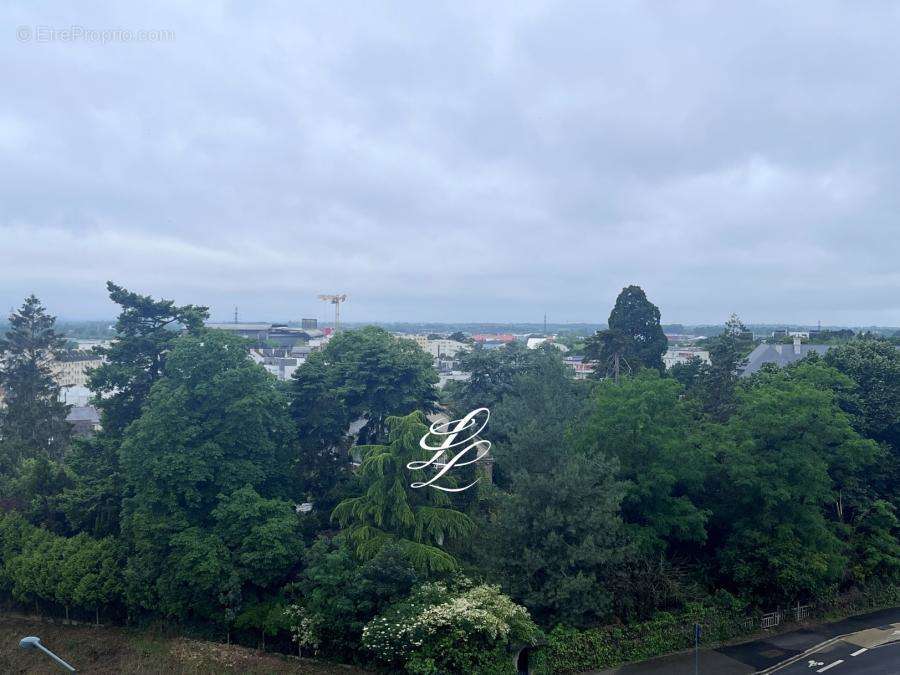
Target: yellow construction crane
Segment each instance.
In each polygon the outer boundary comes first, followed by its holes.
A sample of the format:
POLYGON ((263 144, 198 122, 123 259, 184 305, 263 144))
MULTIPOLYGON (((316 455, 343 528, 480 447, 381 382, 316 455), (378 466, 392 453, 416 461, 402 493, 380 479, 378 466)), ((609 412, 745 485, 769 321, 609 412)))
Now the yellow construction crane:
POLYGON ((323 294, 318 296, 318 299, 324 301, 332 303, 334 306, 334 332, 337 333, 340 328, 340 304, 348 299, 347 294, 323 294))

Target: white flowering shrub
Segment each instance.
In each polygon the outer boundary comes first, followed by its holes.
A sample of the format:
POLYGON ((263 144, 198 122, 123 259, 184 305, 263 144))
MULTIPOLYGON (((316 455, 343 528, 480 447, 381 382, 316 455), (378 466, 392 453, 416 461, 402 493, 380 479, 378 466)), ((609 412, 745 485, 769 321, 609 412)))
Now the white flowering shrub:
POLYGON ((525 608, 516 604, 496 586, 479 584, 463 579, 451 583, 439 582, 427 583, 412 593, 410 597, 392 606, 383 614, 370 621, 364 628, 362 642, 381 662, 402 667, 410 673, 513 673, 512 658, 507 649, 510 644, 534 644, 540 634, 525 608))
POLYGON ((303 606, 296 604, 292 604, 287 608, 286 613, 290 621, 290 628, 292 639, 298 646, 299 653, 302 654, 305 649, 315 654, 319 652, 318 651, 320 641, 318 631, 318 626, 316 621, 303 606))

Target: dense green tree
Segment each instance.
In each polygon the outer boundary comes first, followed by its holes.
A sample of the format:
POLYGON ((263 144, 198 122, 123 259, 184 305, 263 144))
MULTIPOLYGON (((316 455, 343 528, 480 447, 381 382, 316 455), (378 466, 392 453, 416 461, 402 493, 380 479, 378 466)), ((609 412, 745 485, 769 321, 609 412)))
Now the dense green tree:
POLYGON ((103 431, 109 434, 120 436, 129 424, 140 416, 142 406, 150 392, 153 383, 162 376, 167 353, 178 334, 177 328, 184 328, 191 332, 199 330, 208 315, 207 308, 193 305, 177 306, 171 300, 158 300, 132 292, 109 281, 107 287, 111 300, 122 308, 115 325, 116 338, 109 347, 97 348, 96 352, 104 357, 105 362, 91 373, 89 386, 97 395, 96 404, 101 410, 103 431))
POLYGON ((67 463, 73 471, 73 485, 62 494, 60 502, 72 527, 99 536, 118 533, 124 482, 119 464, 119 451, 124 431, 139 415, 153 385, 163 374, 167 354, 182 328, 190 332, 198 331, 207 315, 206 308, 192 305, 176 306, 171 300, 156 300, 127 290, 109 281, 107 287, 111 300, 121 307, 115 326, 116 336, 109 347, 95 349, 106 361, 91 373, 88 385, 96 395, 95 404, 100 408, 102 431, 90 439, 80 439, 73 444, 67 463))
POLYGON ((613 329, 599 331, 585 340, 585 357, 594 367, 593 376, 600 379, 611 378, 617 382, 622 374, 632 374, 639 366, 638 362, 633 367, 629 358, 629 348, 630 340, 626 334, 619 330, 613 329))
POLYGON ((662 356, 667 347, 667 341, 661 325, 659 309, 647 299, 645 292, 639 286, 631 285, 622 290, 609 317, 607 330, 598 332, 585 341, 585 356, 595 364, 597 376, 618 378, 622 372, 633 372, 643 368, 650 368, 659 371, 663 370, 662 356))
POLYGON ((620 476, 629 483, 622 504, 623 519, 637 528, 634 535, 645 551, 663 552, 670 545, 702 542, 705 538, 705 524, 708 513, 697 505, 698 496, 702 489, 708 456, 701 441, 694 433, 698 420, 689 403, 682 398, 682 388, 678 383, 648 369, 631 378, 625 378, 617 385, 610 381, 601 382, 596 391, 591 418, 580 433, 580 445, 586 454, 600 453, 615 458, 620 466, 620 476))
POLYGON ((62 464, 51 459, 44 454, 23 461, 16 476, 9 484, 9 493, 12 497, 18 510, 25 515, 32 524, 38 525, 60 534, 66 534, 70 531, 60 503, 60 493, 71 484, 71 472, 62 464))
POLYGON ((72 530, 86 532, 96 537, 118 534, 122 495, 123 478, 119 466, 119 438, 101 433, 89 438, 75 438, 66 457, 66 466, 70 473, 70 482, 57 497, 57 503, 72 530))
POLYGON ((483 407, 493 410, 502 398, 515 389, 515 381, 520 375, 537 372, 548 367, 548 363, 561 363, 561 356, 558 350, 551 346, 541 346, 536 349, 528 349, 522 342, 512 342, 499 349, 485 349, 478 347, 464 354, 460 359, 460 368, 469 374, 469 379, 462 381, 453 381, 448 384, 445 391, 448 404, 458 418, 473 410, 483 407))
POLYGON ((45 454, 59 460, 69 441, 71 428, 65 419, 70 408, 59 400, 60 388, 54 379, 50 367, 55 353, 64 350, 66 341, 55 329, 55 317, 48 314, 38 299, 33 294, 26 299, 21 308, 9 316, 10 328, 0 340, 0 388, 4 393, 3 405, 0 409, 0 472, 12 472, 20 459, 45 454))
POLYGON ((240 577, 262 589, 278 585, 299 559, 303 549, 303 543, 299 535, 299 525, 297 515, 292 504, 282 499, 264 499, 252 487, 246 486, 227 495, 221 495, 218 504, 211 514, 214 522, 213 530, 221 539, 232 554, 232 561, 240 577))
POLYGON ((726 323, 722 333, 707 340, 704 344, 709 350, 711 363, 702 367, 695 391, 702 403, 704 409, 714 420, 725 421, 733 411, 736 405, 735 391, 740 371, 744 364, 746 356, 752 349, 752 334, 748 340, 748 331, 737 315, 733 313, 726 323))
POLYGON ((616 478, 615 464, 601 455, 587 457, 576 454, 564 446, 564 441, 557 439, 545 448, 556 464, 536 474, 522 470, 514 474, 509 493, 501 496, 483 532, 482 564, 512 598, 528 607, 540 624, 550 624, 561 621, 577 625, 587 625, 611 618, 614 605, 613 578, 628 554, 628 547, 619 512, 626 486, 616 478))
POLYGON ((533 350, 527 370, 511 373, 506 393, 492 408, 490 422, 486 435, 492 442, 491 454, 495 461, 493 473, 494 483, 502 487, 507 487, 512 474, 517 471, 539 474, 554 468, 560 460, 561 443, 570 425, 579 420, 589 401, 589 383, 575 381, 557 349, 550 347, 533 350))
POLYGON ((874 581, 886 581, 895 583, 900 580, 900 520, 896 517, 896 506, 884 500, 875 500, 867 511, 861 513, 855 525, 850 543, 851 547, 851 559, 850 570, 855 581, 863 583, 874 581))
POLYGON ((354 659, 358 653, 362 631, 365 624, 399 598, 406 596, 418 580, 418 574, 397 546, 389 545, 382 548, 372 559, 361 563, 344 537, 329 539, 322 537, 305 553, 303 573, 291 589, 300 596, 298 602, 308 620, 311 639, 325 655, 354 659))
POLYGON ((855 426, 863 435, 892 446, 896 453, 900 453, 900 350, 885 340, 860 339, 829 349, 824 358, 825 362, 851 378, 857 384, 855 405, 847 406, 854 417, 855 426))
POLYGON ((261 639, 260 646, 262 650, 266 650, 266 636, 274 637, 280 632, 287 632, 291 627, 291 621, 287 605, 283 597, 276 597, 266 599, 251 606, 236 616, 234 624, 235 628, 242 629, 253 629, 258 631, 261 639))
POLYGON ((669 375, 683 387, 688 394, 693 393, 701 379, 704 372, 704 362, 698 357, 695 356, 685 363, 675 363, 668 371, 669 375))
POLYGON ((72 608, 93 612, 99 618, 100 609, 121 603, 122 584, 119 543, 112 538, 94 539, 82 534, 68 538, 55 535, 43 528, 32 526, 17 514, 0 515, 0 592, 5 592, 23 603, 34 603, 39 611, 41 605, 55 604, 64 608, 67 616, 72 608))
MULTIPOLYGON (((406 467, 409 462, 429 460, 431 454, 419 446, 420 439, 429 432, 422 412, 416 411, 406 416, 388 418, 389 445, 360 446, 363 461, 359 468, 362 494, 344 500, 334 509, 333 518, 346 530, 358 556, 364 560, 372 559, 386 545, 396 545, 417 570, 425 573, 451 570, 457 567, 457 560, 445 549, 448 544, 471 534, 475 523, 465 514, 453 508, 451 500, 447 493, 428 487, 415 489, 410 486, 412 482, 427 480, 426 470, 411 470, 406 467)), ((442 479, 445 486, 453 488, 455 478, 449 474, 442 479)))
POLYGON ((123 530, 128 547, 127 590, 132 603, 170 615, 212 617, 221 616, 220 598, 234 598, 251 575, 278 575, 291 567, 292 537, 298 536, 286 523, 292 504, 271 501, 290 497, 291 441, 294 435, 286 400, 272 377, 249 359, 243 340, 220 331, 207 331, 177 338, 168 355, 163 377, 154 384, 141 417, 127 428, 120 452, 125 482, 123 530), (240 519, 229 526, 224 514, 240 519), (243 539, 237 542, 238 530, 243 530, 243 539), (246 519, 237 515, 247 508, 246 519))
POLYGON ((807 599, 824 593, 839 582, 847 564, 846 547, 839 535, 845 523, 851 522, 860 503, 857 493, 858 477, 877 457, 877 445, 860 437, 851 427, 847 416, 838 408, 833 391, 810 382, 808 374, 779 370, 756 378, 750 385, 738 391, 738 406, 718 439, 715 470, 709 482, 714 515, 710 527, 710 543, 719 562, 720 579, 760 601, 807 599))
POLYGON ((313 353, 295 373, 293 412, 301 439, 309 436, 325 445, 339 445, 350 424, 362 417, 367 421, 359 432, 360 443, 381 442, 386 438, 386 421, 389 416, 408 414, 414 410, 434 411, 437 397, 433 386, 439 381, 432 365, 432 358, 412 341, 397 339, 383 329, 370 326, 356 331, 342 332, 333 338, 322 351, 313 353), (321 404, 323 392, 329 392, 327 404, 321 404))

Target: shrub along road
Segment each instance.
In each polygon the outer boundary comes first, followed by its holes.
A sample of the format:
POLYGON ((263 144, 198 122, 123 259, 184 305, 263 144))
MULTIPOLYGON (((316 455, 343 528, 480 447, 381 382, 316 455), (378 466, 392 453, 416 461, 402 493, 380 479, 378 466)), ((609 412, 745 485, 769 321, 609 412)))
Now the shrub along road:
MULTIPOLYGON (((900 607, 868 613, 837 621, 778 634, 749 642, 700 651, 699 673, 713 675, 747 675, 753 673, 814 673, 838 660, 844 661, 824 671, 835 675, 893 673, 900 672, 900 649, 895 645, 868 649, 854 657, 848 655, 864 647, 869 648, 886 640, 900 637, 900 633, 894 635, 893 630, 900 630, 900 607), (809 661, 822 662, 820 666, 810 667, 809 661)), ((592 671, 597 675, 690 675, 694 673, 694 652, 684 652, 678 654, 602 671, 592 671)))

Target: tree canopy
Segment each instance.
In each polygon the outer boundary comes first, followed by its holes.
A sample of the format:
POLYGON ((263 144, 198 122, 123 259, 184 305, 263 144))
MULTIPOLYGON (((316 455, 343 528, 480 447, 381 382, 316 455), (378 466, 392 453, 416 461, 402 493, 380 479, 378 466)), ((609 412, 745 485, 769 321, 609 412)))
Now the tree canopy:
POLYGON ((600 376, 609 376, 617 378, 622 371, 634 372, 641 368, 650 368, 659 371, 663 370, 662 356, 667 347, 667 341, 660 322, 660 310, 647 299, 644 290, 632 284, 621 291, 609 316, 607 330, 599 331, 585 341, 585 354, 595 365, 595 372, 600 376))

